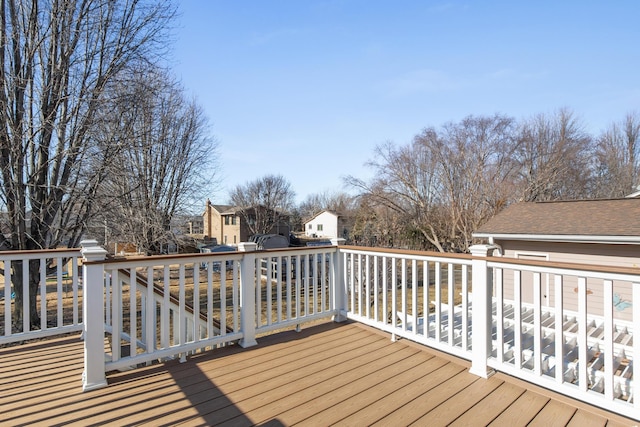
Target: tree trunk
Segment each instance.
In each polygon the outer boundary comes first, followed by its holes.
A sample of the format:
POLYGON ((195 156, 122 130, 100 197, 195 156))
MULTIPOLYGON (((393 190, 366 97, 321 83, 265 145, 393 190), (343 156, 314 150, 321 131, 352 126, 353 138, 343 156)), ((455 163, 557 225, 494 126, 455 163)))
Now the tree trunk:
MULTIPOLYGON (((28 294, 29 324, 30 330, 40 329, 41 323, 37 302, 37 296, 39 292, 39 276, 40 260, 29 260, 28 265, 29 270, 28 277, 28 294)), ((15 293, 15 308, 13 316, 14 332, 20 332, 24 331, 24 300, 25 296, 23 292, 23 275, 24 261, 17 261, 12 263, 12 272, 11 281, 13 285, 15 293)))

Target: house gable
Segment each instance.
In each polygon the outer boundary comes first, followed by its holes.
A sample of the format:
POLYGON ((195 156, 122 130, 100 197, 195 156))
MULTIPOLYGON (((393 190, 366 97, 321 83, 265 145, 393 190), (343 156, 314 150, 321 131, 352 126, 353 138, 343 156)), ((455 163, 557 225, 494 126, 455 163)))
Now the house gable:
POLYGON ((342 215, 332 211, 326 210, 319 213, 304 223, 305 235, 310 236, 332 238, 348 238, 351 227, 350 217, 342 215))
POLYGON ((338 223, 339 215, 333 212, 325 210, 317 214, 309 220, 304 223, 305 235, 312 237, 337 237, 338 223))
POLYGON ((227 211, 232 208, 232 206, 226 205, 213 205, 208 198, 205 205, 205 210, 203 214, 203 232, 205 239, 215 239, 218 244, 222 243, 223 237, 223 222, 222 213, 227 211))

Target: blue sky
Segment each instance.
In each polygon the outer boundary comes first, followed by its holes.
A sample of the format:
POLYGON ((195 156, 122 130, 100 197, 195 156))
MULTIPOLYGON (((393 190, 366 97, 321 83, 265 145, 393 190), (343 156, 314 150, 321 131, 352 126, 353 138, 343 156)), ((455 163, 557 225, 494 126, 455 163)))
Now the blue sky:
POLYGON ((640 110, 640 1, 466 1, 290 0, 254 1, 184 0, 178 3, 182 15, 175 31, 174 70, 188 92, 202 105, 212 125, 211 134, 220 142, 220 185, 212 186, 209 196, 214 203, 226 203, 229 189, 268 174, 283 174, 291 183, 300 202, 309 194, 342 189, 342 177, 348 174, 367 179, 372 174, 363 164, 372 157, 374 146, 389 141, 404 145, 425 127, 457 121, 469 115, 506 114, 520 119, 569 107, 582 119, 586 130, 596 135, 611 122, 622 120, 627 113, 640 110))

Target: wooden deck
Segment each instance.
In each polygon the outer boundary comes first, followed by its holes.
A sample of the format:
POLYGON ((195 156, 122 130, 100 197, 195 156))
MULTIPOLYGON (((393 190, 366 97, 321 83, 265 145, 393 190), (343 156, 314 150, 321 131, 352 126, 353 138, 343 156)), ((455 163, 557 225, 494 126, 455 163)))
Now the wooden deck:
POLYGON ((299 333, 292 331, 261 338, 257 347, 244 349, 234 346, 191 357, 186 363, 170 362, 121 373, 109 374, 109 387, 85 393, 80 389, 83 364, 82 344, 77 336, 0 349, 0 425, 90 425, 101 424, 124 425, 139 424, 162 425, 299 425, 319 426, 336 424, 350 426, 366 425, 401 426, 410 424, 436 426, 441 425, 554 426, 558 425, 599 426, 637 425, 633 421, 580 403, 501 374, 484 380, 468 373, 468 363, 403 340, 391 343, 389 336, 362 325, 327 323, 305 329, 299 333))

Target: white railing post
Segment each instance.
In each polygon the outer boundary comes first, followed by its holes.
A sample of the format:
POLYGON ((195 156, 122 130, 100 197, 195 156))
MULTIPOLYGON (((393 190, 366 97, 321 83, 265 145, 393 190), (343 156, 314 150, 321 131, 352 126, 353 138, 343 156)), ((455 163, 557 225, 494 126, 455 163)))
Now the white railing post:
POLYGON ((472 265, 472 326, 473 330, 472 339, 472 365, 469 372, 487 379, 494 371, 488 367, 487 360, 491 353, 492 347, 492 291, 493 277, 492 270, 488 268, 486 257, 492 254, 494 246, 488 245, 474 245, 469 248, 473 256, 472 265))
POLYGON ((241 291, 240 294, 240 325, 243 336, 239 343, 242 348, 258 345, 255 338, 256 332, 256 308, 259 303, 256 299, 255 293, 256 281, 260 280, 259 271, 256 276, 256 257, 254 252, 258 244, 250 242, 239 243, 238 248, 240 252, 246 252, 241 261, 240 284, 241 291))
MULTIPOLYGON (((640 384, 640 363, 637 362, 640 361, 640 339, 633 339, 633 369, 632 373, 635 381, 633 392, 634 410, 639 411, 640 409, 640 392, 638 384, 640 384)), ((640 329, 640 283, 636 282, 632 282, 632 299, 633 331, 637 334, 640 329)), ((637 415, 640 412, 636 412, 637 415)))
POLYGON ((333 301, 333 309, 335 313, 333 317, 333 321, 338 322, 342 322, 347 320, 347 295, 346 284, 343 273, 343 255, 339 247, 345 244, 346 240, 342 238, 331 238, 331 244, 338 247, 336 251, 332 253, 332 264, 331 281, 333 301))
POLYGON ((83 308, 84 328, 83 332, 84 342, 84 358, 83 391, 88 391, 106 386, 104 342, 105 327, 104 310, 104 264, 91 264, 92 261, 101 261, 105 259, 107 251, 98 245, 97 240, 86 240, 81 242, 81 253, 83 257, 83 308))

